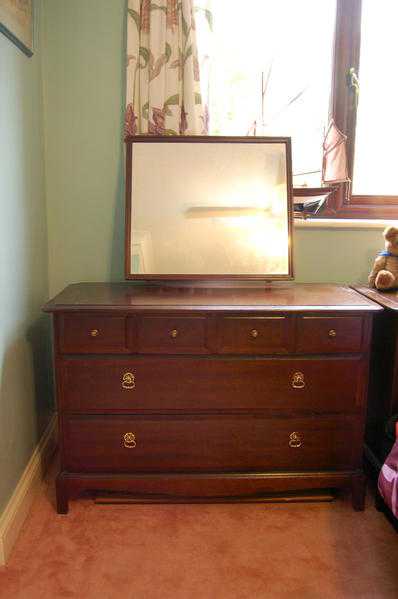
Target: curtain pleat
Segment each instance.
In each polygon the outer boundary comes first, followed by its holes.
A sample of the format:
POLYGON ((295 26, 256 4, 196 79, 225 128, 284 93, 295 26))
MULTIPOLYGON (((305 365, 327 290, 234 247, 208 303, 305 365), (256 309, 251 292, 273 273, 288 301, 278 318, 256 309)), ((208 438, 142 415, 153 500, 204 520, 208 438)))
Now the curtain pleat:
POLYGON ((158 135, 195 135, 208 133, 208 109, 201 93, 198 51, 195 22, 195 6, 193 0, 129 0, 128 4, 127 43, 127 87, 125 129, 126 136, 141 134, 158 135))

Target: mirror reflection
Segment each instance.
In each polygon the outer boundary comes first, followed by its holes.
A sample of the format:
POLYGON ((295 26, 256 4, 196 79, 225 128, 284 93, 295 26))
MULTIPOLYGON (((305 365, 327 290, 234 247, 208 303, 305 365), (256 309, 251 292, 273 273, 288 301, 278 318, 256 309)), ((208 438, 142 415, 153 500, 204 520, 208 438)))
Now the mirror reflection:
POLYGON ((288 162, 287 143, 277 142, 242 143, 185 141, 152 141, 133 141, 131 174, 132 178, 131 204, 130 255, 128 260, 132 275, 262 275, 277 278, 289 277, 290 272, 289 205, 288 162))

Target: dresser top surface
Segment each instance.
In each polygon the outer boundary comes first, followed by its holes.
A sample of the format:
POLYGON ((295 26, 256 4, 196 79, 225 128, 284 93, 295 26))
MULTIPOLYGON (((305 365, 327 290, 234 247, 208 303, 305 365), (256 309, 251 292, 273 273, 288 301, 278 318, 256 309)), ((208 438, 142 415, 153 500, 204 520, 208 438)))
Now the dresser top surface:
POLYGON ((255 288, 251 287, 233 287, 229 288, 201 287, 146 286, 127 283, 77 283, 69 286, 43 307, 44 311, 51 312, 86 310, 187 310, 231 310, 242 309, 247 311, 256 310, 279 311, 351 311, 374 312, 382 310, 380 306, 348 287, 329 284, 311 284, 277 283, 255 288))
POLYGON ((374 288, 370 288, 365 286, 354 286, 353 289, 354 289, 368 298, 379 304, 384 307, 394 311, 398 311, 398 290, 396 289, 384 291, 380 291, 374 288))

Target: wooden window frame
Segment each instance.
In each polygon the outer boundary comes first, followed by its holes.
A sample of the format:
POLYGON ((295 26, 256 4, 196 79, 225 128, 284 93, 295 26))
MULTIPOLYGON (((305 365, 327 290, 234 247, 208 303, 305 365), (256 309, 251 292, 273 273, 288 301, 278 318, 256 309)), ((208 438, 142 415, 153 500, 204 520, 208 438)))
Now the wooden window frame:
MULTIPOLYGON (((362 0, 337 0, 336 13, 336 24, 334 48, 331 102, 331 113, 339 129, 347 135, 347 158, 349 178, 352 182, 355 150, 356 116, 356 101, 355 94, 350 87, 348 78, 349 68, 354 68, 355 72, 359 73, 360 56, 362 0)), ((398 195, 355 195, 351 193, 351 183, 345 183, 329 187, 313 188, 294 188, 294 196, 312 196, 331 192, 325 208, 315 215, 307 214, 313 218, 360 219, 381 219, 398 218, 398 195)))

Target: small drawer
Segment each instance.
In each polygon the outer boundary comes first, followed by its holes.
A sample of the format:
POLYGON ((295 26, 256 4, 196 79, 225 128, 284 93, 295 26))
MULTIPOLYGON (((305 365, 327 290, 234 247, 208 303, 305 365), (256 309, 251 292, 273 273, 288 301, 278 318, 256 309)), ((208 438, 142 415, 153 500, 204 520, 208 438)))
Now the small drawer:
POLYGON ((319 418, 290 418, 280 419, 224 416, 204 417, 177 416, 167 417, 98 416, 88 417, 71 416, 63 418, 62 426, 64 457, 63 467, 72 472, 169 472, 288 471, 352 469, 360 459, 361 450, 355 432, 355 420, 343 417, 319 418))
POLYGON ((257 354, 278 353, 282 354, 287 353, 291 350, 293 343, 293 334, 292 321, 290 318, 282 316, 271 316, 269 317, 228 317, 220 318, 218 326, 218 349, 219 353, 227 354, 257 354))
POLYGON ((296 351, 300 353, 353 353, 361 351, 362 339, 363 319, 360 317, 329 317, 305 316, 298 319, 296 351))
POLYGON ((58 362, 59 411, 72 413, 175 412, 246 411, 257 410, 271 414, 301 413, 354 413, 358 411, 361 399, 359 382, 363 374, 364 363, 358 357, 318 359, 257 358, 243 359, 232 357, 207 358, 186 356, 182 357, 137 356, 132 357, 84 359, 66 358, 58 362))
POLYGON ((136 323, 137 345, 139 353, 163 353, 170 354, 197 353, 201 354, 206 353, 210 353, 206 343, 207 335, 207 319, 204 317, 188 317, 178 316, 172 317, 153 316, 139 318, 136 323))
POLYGON ((122 316, 111 316, 72 314, 64 314, 59 317, 58 335, 59 333, 59 347, 61 353, 125 353, 128 351, 126 345, 126 319, 122 316))

